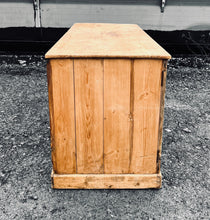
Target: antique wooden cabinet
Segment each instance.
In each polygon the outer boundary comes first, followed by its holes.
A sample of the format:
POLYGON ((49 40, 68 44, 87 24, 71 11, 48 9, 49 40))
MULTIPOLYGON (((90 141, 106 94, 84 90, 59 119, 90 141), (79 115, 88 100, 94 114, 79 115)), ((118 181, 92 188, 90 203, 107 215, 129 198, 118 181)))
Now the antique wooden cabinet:
POLYGON ((70 30, 44 55, 48 60, 47 68, 48 78, 52 160, 53 165, 52 188, 161 188, 160 162, 162 135, 164 100, 167 61, 171 56, 153 40, 137 25, 123 24, 87 24, 74 24, 70 30))

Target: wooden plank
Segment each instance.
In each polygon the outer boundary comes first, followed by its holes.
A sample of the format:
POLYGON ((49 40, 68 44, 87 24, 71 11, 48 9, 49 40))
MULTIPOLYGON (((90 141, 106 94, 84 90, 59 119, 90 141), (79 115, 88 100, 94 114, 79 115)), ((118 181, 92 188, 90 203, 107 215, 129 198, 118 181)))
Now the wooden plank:
POLYGON ((134 60, 134 78, 133 83, 134 89, 134 104, 133 115, 134 119, 133 136, 133 146, 131 154, 130 173, 156 173, 156 167, 158 135, 159 127, 160 100, 161 80, 162 60, 136 59, 138 60, 134 60))
POLYGON ((160 111, 159 124, 158 141, 157 158, 157 172, 159 172, 160 171, 161 159, 162 140, 163 129, 164 113, 164 109, 165 93, 166 85, 167 67, 167 60, 163 60, 162 63, 162 70, 161 85, 161 89, 160 106, 160 111))
POLYGON ((51 153, 53 168, 55 171, 56 172, 57 172, 56 159, 55 149, 54 146, 55 146, 54 141, 55 134, 54 127, 54 115, 53 98, 53 91, 52 76, 52 72, 51 63, 49 60, 47 63, 47 73, 48 89, 48 93, 49 111, 50 125, 50 129, 51 147, 51 153))
POLYGON ((53 168, 56 173, 76 173, 75 147, 75 131, 74 108, 74 102, 73 79, 73 61, 68 59, 68 60, 58 60, 50 60, 48 63, 48 75, 49 97, 50 118, 51 134, 52 157, 53 163, 53 168))
POLYGON ((105 59, 104 62, 104 173, 128 173, 129 169, 130 140, 129 132, 130 130, 130 83, 131 61, 124 59, 105 59))
POLYGON ((77 173, 103 173, 103 60, 97 59, 75 59, 74 62, 75 91, 76 118, 76 132, 77 154, 77 173))
POLYGON ((61 189, 133 189, 156 188, 161 188, 161 173, 155 174, 65 174, 54 174, 52 171, 52 188, 61 189))
POLYGON ((74 24, 68 32, 46 53, 45 58, 67 58, 71 57, 84 58, 90 57, 115 58, 115 57, 122 58, 160 58, 169 59, 171 56, 139 27, 138 25, 128 24, 92 24, 85 23, 81 24, 74 24))

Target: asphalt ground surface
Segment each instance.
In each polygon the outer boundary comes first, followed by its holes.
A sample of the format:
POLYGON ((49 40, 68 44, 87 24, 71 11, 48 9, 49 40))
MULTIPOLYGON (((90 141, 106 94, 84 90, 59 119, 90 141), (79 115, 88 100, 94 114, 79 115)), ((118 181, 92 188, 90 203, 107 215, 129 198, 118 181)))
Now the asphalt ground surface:
POLYGON ((51 161, 50 136, 46 63, 43 56, 0 55, 0 62, 0 219, 126 219, 210 219, 209 165, 210 131, 210 59, 206 57, 180 57, 174 58, 169 62, 168 69, 165 106, 161 169, 163 177, 162 189, 132 190, 57 190, 51 189, 51 180, 50 176, 52 168, 51 161))

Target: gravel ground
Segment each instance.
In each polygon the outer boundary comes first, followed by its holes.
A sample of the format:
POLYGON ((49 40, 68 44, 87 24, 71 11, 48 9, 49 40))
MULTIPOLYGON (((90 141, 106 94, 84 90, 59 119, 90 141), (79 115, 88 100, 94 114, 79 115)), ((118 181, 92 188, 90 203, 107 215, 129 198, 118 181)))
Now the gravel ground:
POLYGON ((210 127, 210 59, 203 57, 180 57, 172 59, 169 64, 168 70, 166 94, 162 154, 162 166, 163 182, 162 189, 158 190, 52 190, 50 174, 52 167, 51 163, 49 119, 46 68, 46 62, 42 56, 6 56, 0 55, 0 62, 0 219, 124 219, 210 219, 209 210, 209 169, 210 127))

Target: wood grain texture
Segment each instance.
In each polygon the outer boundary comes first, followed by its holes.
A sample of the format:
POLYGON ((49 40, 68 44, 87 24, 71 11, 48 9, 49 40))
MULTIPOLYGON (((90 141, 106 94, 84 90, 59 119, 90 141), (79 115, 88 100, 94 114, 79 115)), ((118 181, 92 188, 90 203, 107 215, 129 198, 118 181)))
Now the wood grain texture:
POLYGON ((103 173, 103 61, 99 59, 75 59, 74 62, 75 91, 76 118, 76 134, 77 156, 77 173, 103 173))
POLYGON ((133 189, 156 188, 161 188, 161 173, 155 174, 65 174, 54 174, 52 171, 52 188, 63 189, 133 189))
POLYGON ((97 23, 93 24, 83 23, 77 23, 79 24, 74 24, 68 32, 46 53, 45 58, 64 58, 75 57, 79 58, 96 57, 100 57, 104 58, 108 57, 129 58, 151 58, 170 59, 171 56, 150 37, 137 25, 129 24, 101 24, 97 23))
POLYGON ((48 75, 49 97, 50 118, 51 134, 52 157, 53 163, 53 168, 56 173, 76 173, 75 148, 75 133, 74 129, 75 125, 74 114, 74 102, 73 79, 73 61, 68 59, 68 60, 57 59, 55 60, 50 60, 48 63, 48 75))
POLYGON ((129 167, 130 141, 129 130, 130 132, 130 83, 131 61, 124 59, 105 59, 104 62, 104 173, 128 173, 129 167))
POLYGON ((161 88, 160 105, 160 109, 159 126, 158 139, 157 156, 157 172, 159 172, 160 171, 161 159, 162 140, 163 129, 164 115, 164 109, 165 93, 166 85, 167 67, 167 60, 163 60, 162 63, 162 69, 161 84, 161 88))
POLYGON ((56 162, 56 157, 54 145, 55 145, 54 140, 55 135, 54 122, 54 117, 53 96, 53 92, 52 75, 52 70, 50 61, 48 61, 47 64, 47 73, 48 89, 48 93, 49 111, 50 126, 50 130, 51 148, 51 153, 53 168, 55 171, 56 173, 57 169, 56 162))
POLYGON ((130 159, 131 159, 129 173, 156 173, 157 146, 158 140, 159 123, 160 103, 161 77, 162 64, 162 60, 142 59, 135 59, 134 62, 134 74, 133 79, 134 93, 134 98, 133 116, 134 120, 133 131, 133 146, 130 159))

